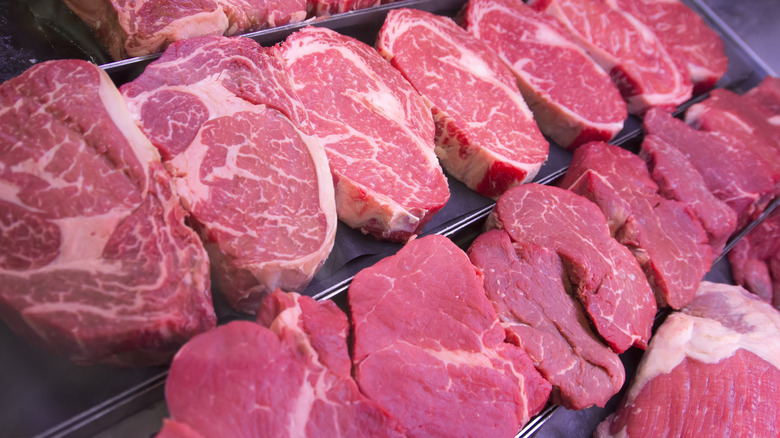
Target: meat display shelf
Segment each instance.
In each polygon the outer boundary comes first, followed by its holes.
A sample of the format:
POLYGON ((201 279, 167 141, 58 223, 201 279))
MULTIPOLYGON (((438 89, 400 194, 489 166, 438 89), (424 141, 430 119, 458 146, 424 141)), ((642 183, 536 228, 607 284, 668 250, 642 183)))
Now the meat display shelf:
MULTIPOLYGON (((52 437, 91 436, 150 406, 161 406, 167 370, 164 366, 130 370, 98 366, 82 367, 38 349, 12 333, 8 327, 0 322, 0 353, 4 359, 1 366, 0 389, 0 429, 5 437, 52 437)), ((15 1, 14 12, 33 18, 37 25, 10 27, 17 32, 39 32, 24 35, 36 44, 48 44, 47 48, 36 47, 43 57, 80 57, 98 62, 108 60, 99 47, 72 15, 61 20, 69 22, 66 27, 56 25, 64 14, 61 2, 53 0, 39 0, 27 2, 15 1)), ((400 244, 376 241, 339 223, 336 244, 325 264, 304 293, 319 299, 332 298, 343 304, 350 281, 357 272, 400 249, 400 244)), ((252 33, 245 35, 265 45, 275 44, 305 25, 325 26, 372 44, 387 12, 393 8, 410 7, 454 17, 466 0, 406 0, 369 9, 340 14, 327 19, 315 20, 252 33)), ((422 234, 443 234, 464 248, 482 231, 485 220, 495 202, 478 195, 450 177, 451 200, 424 228, 422 234)), ((730 63, 728 72, 718 85, 742 93, 757 85, 763 77, 774 72, 701 0, 688 0, 689 4, 722 36, 730 63)), ((586 421, 588 430, 614 408, 621 395, 616 395, 605 408, 592 408, 574 420, 572 412, 550 406, 530 421, 517 436, 522 437, 538 435, 559 422, 586 421)), ((101 64, 118 85, 135 78, 156 55, 101 64)), ((549 158, 534 181, 549 185, 564 173, 571 159, 571 152, 552 145, 549 158)), ((632 116, 613 142, 636 152, 641 140, 640 120, 632 116)), ((249 317, 231 311, 215 292, 215 304, 221 323, 249 317)), ((727 260, 719 260, 706 278, 714 281, 731 282, 727 260)), ((629 377, 642 354, 633 349, 622 355, 629 377)), ((690 105, 706 97, 701 95, 677 109, 679 114, 690 105)), ((746 232, 747 228, 732 238, 727 250, 746 232)), ((776 199, 768 210, 779 207, 776 199)), ((0 25, 7 24, 4 17, 0 25)))

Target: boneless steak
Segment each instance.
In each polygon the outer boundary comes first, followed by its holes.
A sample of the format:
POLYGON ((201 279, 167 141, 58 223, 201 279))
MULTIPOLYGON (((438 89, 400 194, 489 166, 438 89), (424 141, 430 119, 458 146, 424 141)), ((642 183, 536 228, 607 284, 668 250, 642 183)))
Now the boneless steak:
POLYGON ((263 48, 250 39, 217 36, 180 41, 171 45, 160 59, 150 64, 139 78, 121 88, 136 122, 161 152, 167 169, 173 177, 177 191, 199 231, 211 258, 214 281, 231 306, 243 312, 254 313, 263 297, 277 288, 298 292, 305 288, 328 256, 335 241, 336 216, 333 186, 325 153, 310 128, 305 111, 290 84, 277 49, 263 48))
POLYGON ((691 97, 692 86, 686 66, 678 64, 661 43, 651 29, 630 15, 604 0, 537 0, 532 2, 531 6, 556 18, 570 33, 574 40, 590 54, 611 76, 626 101, 629 113, 641 115, 654 106, 671 110, 691 97))
POLYGON ((637 437, 654 436, 677 437, 723 436, 765 437, 776 436, 780 426, 780 405, 776 402, 780 380, 780 312, 736 286, 702 282, 694 300, 680 312, 670 315, 656 332, 639 366, 636 376, 616 413, 599 426, 595 437, 637 437))
POLYGON ((155 149, 134 124, 122 98, 106 74, 90 62, 67 60, 41 63, 0 86, 0 306, 0 315, 14 331, 79 363, 105 363, 121 365, 149 365, 167 362, 184 341, 214 326, 216 320, 211 302, 207 255, 194 232, 184 225, 185 214, 155 149))
POLYGON ((307 0, 307 8, 310 15, 319 16, 326 16, 377 6, 381 4, 381 0, 307 0))
POLYGON ((614 351, 621 353, 633 345, 645 347, 649 338, 653 319, 657 309, 653 293, 638 263, 629 250, 611 237, 605 216, 596 204, 570 191, 555 187, 535 184, 528 184, 512 188, 499 198, 493 211, 488 218, 488 227, 506 230, 513 242, 532 243, 556 251, 565 264, 567 276, 574 287, 574 291, 601 336, 614 351))
POLYGON ((728 254, 732 274, 735 281, 765 301, 770 302, 775 307, 780 309, 780 208, 776 208, 743 238, 739 240, 728 254))
POLYGON ((452 436, 474 437, 495 436, 514 436, 522 425, 543 407, 550 391, 550 384, 541 377, 525 353, 514 345, 504 342, 505 334, 485 293, 482 276, 470 262, 466 254, 446 237, 432 235, 410 241, 398 252, 359 272, 352 281, 348 294, 353 324, 355 377, 362 392, 388 410, 403 425, 409 437, 452 436))
POLYGON ((276 291, 268 297, 259 310, 260 318, 269 328, 250 321, 233 321, 194 338, 181 349, 172 362, 165 389, 167 405, 172 419, 187 426, 204 438, 321 437, 402 437, 403 433, 396 421, 374 403, 364 398, 350 374, 351 366, 346 339, 349 327, 346 315, 331 301, 317 302, 308 297, 276 291))
POLYGON ((588 56, 586 52, 571 40, 566 31, 553 18, 532 9, 519 0, 469 0, 463 14, 464 27, 472 34, 489 45, 511 69, 517 78, 521 93, 530 107, 541 130, 560 146, 571 149, 592 140, 608 141, 621 130, 627 115, 626 104, 607 73, 588 56))
POLYGON ((398 72, 369 46, 357 40, 324 28, 307 27, 291 35, 282 45, 282 52, 295 89, 301 98, 321 143, 326 150, 334 181, 338 216, 345 224, 381 239, 405 241, 418 233, 421 228, 449 199, 448 185, 434 152, 434 125, 430 111, 417 92, 398 72))
POLYGON ((477 237, 468 250, 469 259, 484 274, 485 290, 497 313, 502 325, 507 332, 509 341, 523 348, 543 377, 553 385, 551 400, 570 409, 582 409, 592 405, 604 406, 609 399, 620 390, 625 379, 625 372, 619 358, 592 331, 587 317, 578 301, 566 292, 570 286, 562 262, 554 251, 532 244, 513 244, 508 234, 502 230, 491 230, 477 237))
POLYGON ((436 153, 447 172, 483 196, 496 198, 509 187, 532 180, 547 157, 550 146, 539 130, 517 87, 515 78, 497 55, 486 45, 455 24, 450 18, 412 9, 398 9, 390 11, 379 33, 376 45, 378 51, 402 73, 430 104, 436 126, 436 153))

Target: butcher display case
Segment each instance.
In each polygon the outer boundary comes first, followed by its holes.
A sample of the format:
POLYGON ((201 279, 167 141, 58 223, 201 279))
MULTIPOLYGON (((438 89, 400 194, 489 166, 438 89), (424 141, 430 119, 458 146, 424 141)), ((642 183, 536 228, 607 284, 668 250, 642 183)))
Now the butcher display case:
MULTIPOLYGON (((0 381, 0 435, 14 437, 153 436, 167 413, 163 393, 167 371, 165 367, 122 369, 100 366, 79 366, 41 350, 17 336, 4 324, 0 323, 0 353, 3 357, 0 381)), ((100 65, 118 85, 134 79, 157 56, 153 55, 112 62, 88 29, 58 0, 0 2, 0 82, 9 79, 34 64, 48 59, 71 58, 87 59, 100 65)), ((687 0, 687 4, 721 35, 729 61, 729 70, 717 85, 741 93, 754 87, 767 75, 777 76, 774 69, 780 69, 780 54, 770 43, 780 41, 780 3, 773 0, 753 0, 736 4, 722 0, 687 0)), ((401 244, 381 242, 339 223, 335 245, 324 265, 303 293, 318 299, 332 299, 343 306, 351 278, 359 271, 398 251, 401 244)), ((354 37, 372 45, 388 10, 403 7, 417 8, 442 15, 455 16, 464 4, 465 0, 404 0, 376 7, 256 32, 246 35, 265 45, 273 45, 305 25, 324 26, 354 37)), ((451 200, 423 229, 422 234, 442 234, 464 248, 483 230, 485 220, 495 202, 475 193, 453 178, 448 178, 451 200)), ((622 395, 617 393, 604 408, 596 407, 578 411, 549 406, 527 424, 517 436, 590 436, 598 423, 616 407, 622 395)), ((533 182, 551 184, 565 172, 571 160, 571 153, 553 144, 548 158, 533 182)), ((641 121, 632 115, 612 143, 636 152, 642 139, 641 121)), ((711 281, 732 283, 728 261, 721 255, 705 278, 711 281)), ((233 311, 214 293, 219 323, 249 318, 233 311)), ((620 356, 626 368, 626 380, 630 381, 643 352, 631 349, 620 356)), ((732 237, 724 253, 750 229, 778 205, 776 199, 759 218, 732 237)), ((678 108, 678 114, 707 95, 702 95, 678 108)))

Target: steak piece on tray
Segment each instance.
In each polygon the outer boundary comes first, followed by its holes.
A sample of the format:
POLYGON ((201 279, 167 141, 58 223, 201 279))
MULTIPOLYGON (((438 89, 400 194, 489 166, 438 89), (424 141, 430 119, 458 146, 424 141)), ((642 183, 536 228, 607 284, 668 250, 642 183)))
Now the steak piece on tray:
POLYGON ((307 27, 289 36, 281 47, 295 90, 302 100, 317 135, 326 150, 335 185, 337 212, 340 219, 348 225, 381 239, 406 241, 416 235, 432 216, 444 206, 449 198, 449 188, 434 151, 435 129, 430 110, 417 92, 402 75, 365 43, 324 28, 307 27))
POLYGON ((215 326, 216 319, 211 301, 208 258, 196 234, 184 224, 185 213, 154 147, 134 124, 123 99, 107 75, 92 63, 74 60, 39 63, 21 75, 0 85, 0 308, 0 315, 14 331, 76 362, 85 364, 102 363, 126 366, 144 366, 168 362, 179 347, 192 336, 215 326))
POLYGON ((447 172, 483 196, 496 198, 509 187, 531 181, 547 158, 550 144, 543 137, 517 87, 515 78, 512 73, 489 47, 469 34, 449 18, 413 9, 398 9, 389 12, 377 40, 377 50, 410 81, 431 107, 436 127, 436 153, 447 172))
POLYGON ((733 277, 736 282, 780 310, 780 208, 776 208, 744 237, 738 241, 728 255, 733 277))
POLYGON ((173 420, 186 425, 204 438, 321 437, 404 437, 399 424, 382 409, 362 395, 350 374, 351 366, 346 339, 349 328, 347 317, 332 301, 317 302, 308 297, 275 291, 263 303, 258 313, 269 329, 251 321, 233 321, 194 338, 179 351, 171 366, 165 389, 168 408, 173 420))
POLYGON ((702 282, 694 300, 679 312, 672 313, 658 329, 640 363, 635 377, 617 411, 600 424, 595 437, 690 437, 715 436, 764 437, 776 436, 780 426, 780 406, 777 402, 777 391, 780 386, 780 313, 740 287, 716 283, 702 282))
POLYGON ((492 48, 511 69, 517 78, 521 93, 530 107, 541 130, 560 146, 571 149, 590 141, 600 140, 608 141, 620 131, 627 116, 626 104, 608 74, 581 48, 570 39, 566 30, 551 17, 532 9, 519 0, 469 0, 462 15, 465 27, 472 34, 492 48))
POLYGON ((628 249, 611 237, 606 218, 598 206, 589 200, 570 191, 555 187, 532 183, 512 188, 499 198, 493 211, 488 218, 488 227, 506 230, 513 242, 534 244, 556 251, 566 265, 566 273, 574 288, 573 292, 580 301, 601 336, 613 350, 620 353, 632 346, 645 347, 650 337, 652 324, 657 308, 653 293, 637 261, 628 249))
POLYGON ((355 377, 362 392, 388 410, 403 425, 409 437, 452 436, 469 437, 514 436, 526 422, 544 406, 550 391, 550 384, 540 376, 523 350, 504 341, 506 335, 484 290, 482 276, 469 260, 465 253, 446 237, 431 235, 408 242, 397 254, 385 258, 355 275, 348 292, 353 324, 355 377))
POLYGON ((485 289, 511 342, 523 348, 544 378, 553 385, 551 400, 570 409, 582 409, 592 405, 604 406, 609 399, 621 389, 625 379, 625 372, 619 357, 607 347, 590 328, 590 324, 579 302, 566 291, 571 288, 561 260, 554 251, 532 244, 513 244, 508 234, 502 230, 491 230, 478 237, 469 248, 468 254, 472 262, 484 275, 485 289))
POLYGON ((553 16, 567 29, 574 40, 584 49, 610 74, 625 100, 630 113, 641 115, 654 106, 670 111, 691 97, 693 88, 686 65, 678 65, 675 59, 664 47, 651 29, 633 17, 603 0, 535 0, 530 3, 532 7, 553 16))
POLYGON ((325 261, 334 244, 337 223, 333 186, 325 152, 312 132, 304 108, 293 90, 277 48, 262 47, 251 39, 214 36, 175 42, 135 80, 120 87, 135 121, 161 152, 166 168, 173 177, 177 191, 201 235, 211 259, 214 281, 231 306, 243 312, 254 313, 263 297, 277 288, 287 291, 302 291, 325 261))

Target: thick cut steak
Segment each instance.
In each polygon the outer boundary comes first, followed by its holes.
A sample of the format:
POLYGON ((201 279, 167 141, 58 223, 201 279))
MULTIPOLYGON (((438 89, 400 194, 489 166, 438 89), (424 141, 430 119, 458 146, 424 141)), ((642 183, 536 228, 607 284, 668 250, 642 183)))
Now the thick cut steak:
POLYGON ((0 86, 0 284, 0 315, 14 331, 76 362, 140 366, 168 362, 178 348, 192 336, 216 325, 211 299, 207 256, 196 234, 184 225, 184 212, 155 149, 134 124, 122 98, 106 74, 91 63, 69 60, 42 63, 0 86))
POLYGON ((108 50, 111 56, 116 60, 159 52, 175 41, 201 36, 229 35, 301 21, 306 18, 306 0, 95 0, 63 0, 69 8, 94 30, 97 37, 108 50))
POLYGON ((638 263, 629 250, 612 238, 604 215, 595 203, 570 191, 555 187, 533 184, 513 187, 499 198, 493 211, 488 218, 488 228, 505 229, 514 242, 535 244, 556 251, 565 264, 568 278, 573 285, 574 291, 599 333, 613 350, 620 353, 632 346, 645 347, 650 336, 652 323, 657 309, 653 293, 638 263))
POLYGON ((277 291, 268 296, 258 312, 270 329, 250 321, 233 321, 194 338, 178 352, 171 366, 165 389, 167 405, 171 416, 176 422, 185 424, 204 438, 319 437, 404 437, 399 424, 382 409, 362 395, 350 374, 351 367, 346 338, 349 328, 347 317, 332 301, 317 302, 308 297, 277 291))
POLYGON ((651 110, 644 119, 644 129, 647 134, 656 136, 680 150, 702 176, 709 189, 715 197, 725 202, 736 212, 738 219, 737 228, 740 229, 760 215, 772 197, 775 187, 769 167, 754 153, 745 147, 742 141, 736 137, 695 130, 680 120, 663 111, 651 110))
POLYGON ((578 301, 567 293, 569 285, 562 262, 554 251, 532 244, 513 244, 508 234, 502 230, 491 230, 478 237, 469 248, 468 254, 472 262, 484 274, 485 290, 509 336, 509 341, 523 348, 543 377, 553 385, 552 401, 571 409, 582 409, 592 405, 602 406, 619 391, 625 380, 625 372, 619 358, 591 331, 588 319, 578 301))
POLYGON ((773 304, 776 308, 780 309, 780 208, 776 208, 773 212, 747 234, 744 238, 740 239, 728 254, 731 270, 735 281, 764 300, 773 304))
POLYGON ((569 31, 574 40, 584 48, 611 76, 627 103, 628 111, 633 114, 644 114, 649 108, 658 107, 670 110, 692 97, 692 86, 686 65, 679 65, 675 59, 664 47, 651 29, 633 17, 603 0, 537 0, 531 3, 533 7, 554 17, 569 31))
POLYGON ((310 15, 319 16, 326 16, 377 6, 381 4, 381 0, 307 0, 307 7, 310 15))
POLYGON ((302 291, 330 253, 336 234, 336 215, 333 186, 325 153, 308 124, 306 112, 292 88, 277 49, 261 47, 251 39, 216 36, 176 42, 137 79, 121 88, 136 122, 159 149, 185 207, 199 230, 210 256, 215 283, 234 309, 253 314, 263 297, 278 287, 288 291, 302 291))
POLYGON ((517 87, 515 78, 497 55, 486 45, 469 34, 449 18, 413 9, 399 9, 390 11, 379 34, 376 45, 379 52, 408 79, 429 103, 436 126, 436 153, 447 172, 483 196, 496 198, 509 187, 532 180, 548 156, 549 144, 543 137, 517 87))
POLYGON ((657 331, 640 363, 636 376, 616 413, 600 424, 595 437, 691 437, 714 436, 757 437, 776 436, 780 426, 780 406, 777 402, 777 392, 780 387, 780 313, 737 286, 702 282, 694 300, 680 312, 670 315, 657 331))
POLYGON ((571 40, 566 31, 553 18, 529 8, 519 0, 470 0, 467 4, 463 17, 465 27, 472 34, 489 45, 511 69, 517 78, 521 93, 530 107, 541 130, 560 146, 571 149, 592 140, 608 141, 621 130, 627 115, 626 104, 607 73, 599 66, 576 44, 571 40))
POLYGON ((434 152, 434 125, 430 110, 417 92, 398 72, 369 46, 357 40, 324 28, 307 27, 293 34, 282 44, 282 51, 295 88, 304 103, 316 133, 326 150, 335 186, 338 217, 349 226, 382 239, 406 241, 419 232, 422 227, 449 199, 448 185, 434 152))
POLYGON ((622 244, 629 248, 643 269, 654 291, 659 306, 670 306, 677 309, 688 303, 692 298, 704 274, 709 270, 713 260, 712 253, 704 230, 690 207, 681 202, 667 199, 662 197, 642 158, 620 147, 601 142, 593 142, 576 149, 571 164, 559 185, 595 202, 608 219, 612 235, 622 244))
POLYGON ((352 281, 348 294, 353 323, 355 376, 362 392, 388 410, 405 428, 409 437, 457 437, 514 436, 522 425, 544 406, 550 391, 550 384, 541 377, 525 353, 517 346, 504 342, 505 333, 483 287, 483 277, 471 263, 465 253, 446 237, 433 235, 408 242, 398 253, 358 273, 352 281))
POLYGON ((708 241, 713 250, 713 256, 721 254, 729 237, 733 234, 736 228, 737 218, 736 213, 724 202, 716 198, 708 188, 703 178, 690 161, 681 151, 655 135, 648 135, 643 139, 640 155, 646 162, 652 178, 659 185, 659 193, 666 198, 682 202, 690 206, 706 232, 708 237, 708 241))
POLYGON ((709 28, 700 16, 679 0, 608 0, 618 8, 628 13, 650 28, 673 57, 677 58, 678 65, 686 66, 694 87, 693 94, 700 94, 713 88, 717 81, 728 71, 728 59, 725 54, 723 42, 715 31, 709 28))

